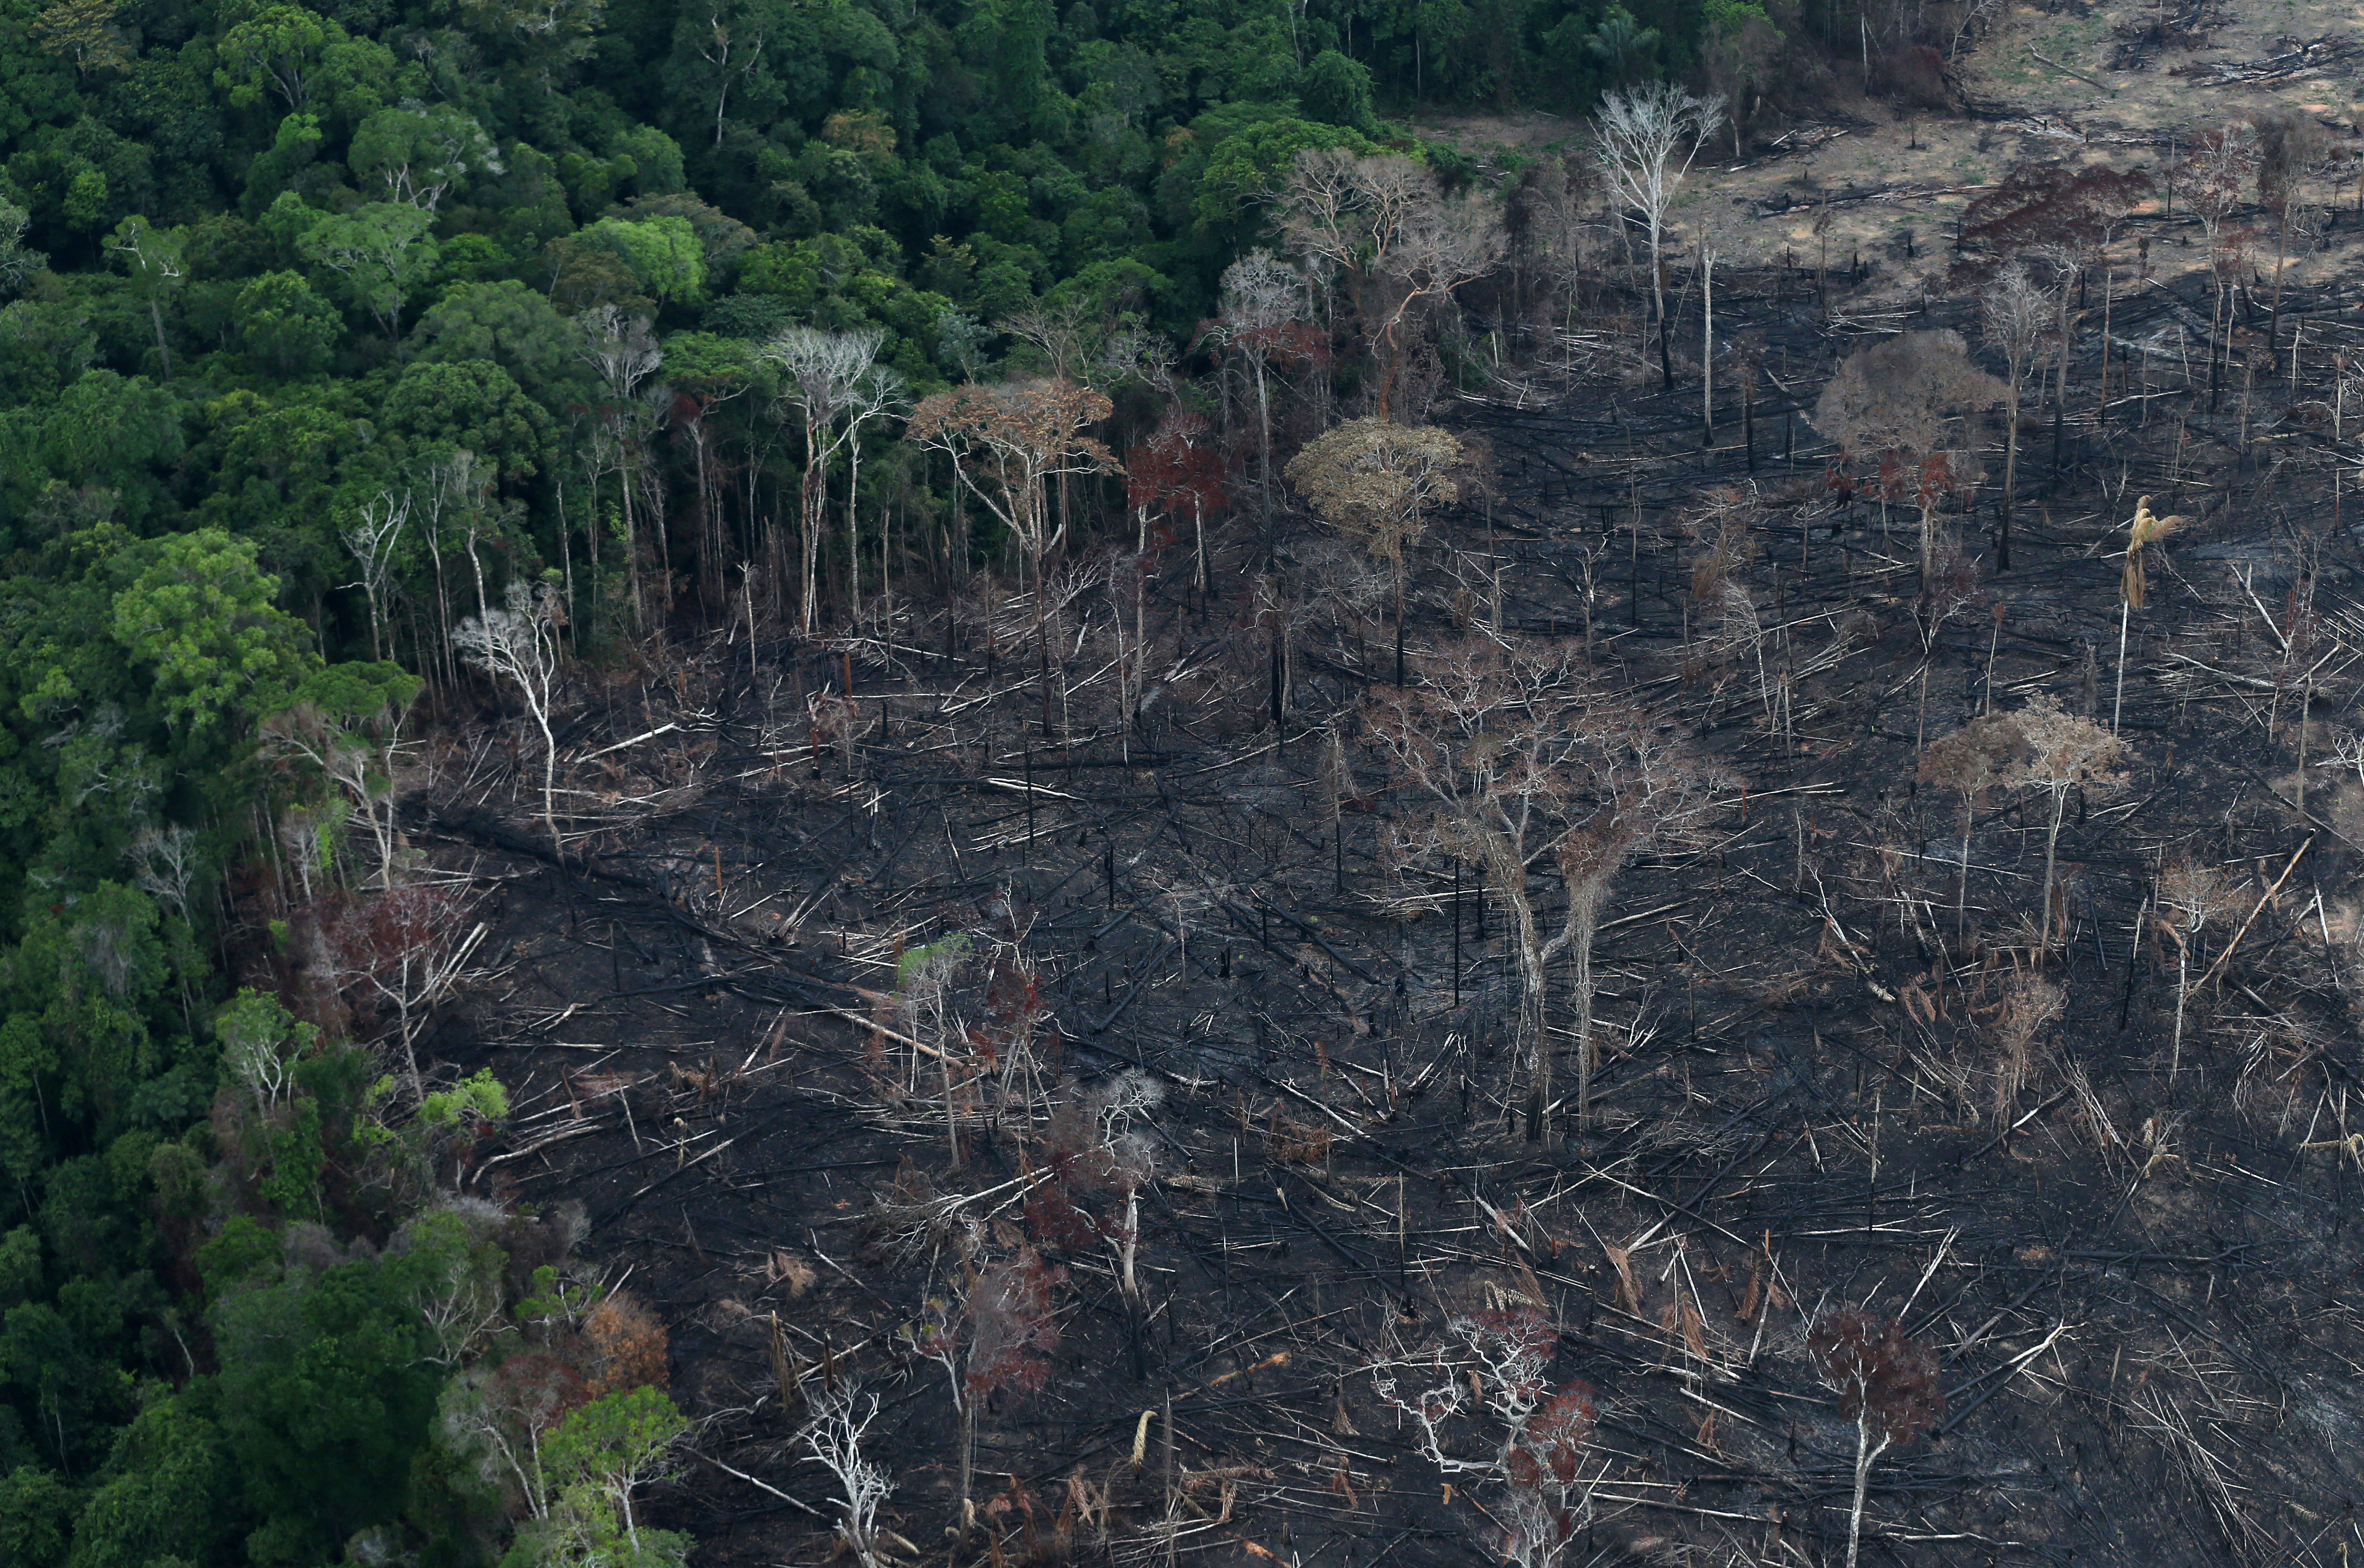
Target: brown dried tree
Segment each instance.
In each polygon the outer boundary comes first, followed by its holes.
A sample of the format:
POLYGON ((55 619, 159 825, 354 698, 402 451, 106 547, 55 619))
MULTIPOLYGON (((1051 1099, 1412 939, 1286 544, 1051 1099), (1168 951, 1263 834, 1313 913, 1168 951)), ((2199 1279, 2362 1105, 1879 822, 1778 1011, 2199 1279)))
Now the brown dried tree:
POLYGON ((1107 447, 1083 431, 1110 416, 1112 402, 1097 389, 1063 381, 1046 380, 990 384, 967 384, 931 395, 913 411, 906 437, 926 449, 943 450, 951 457, 957 480, 1009 531, 1024 554, 1032 606, 1045 733, 1051 731, 1051 686, 1045 613, 1044 562, 1064 539, 1068 523, 1063 509, 1051 506, 1049 480, 1062 476, 1112 472, 1120 466, 1107 447))
POLYGON ((1392 782, 1427 807, 1427 820, 1395 823, 1398 862, 1409 870, 1448 862, 1473 862, 1508 910, 1522 995, 1518 1038, 1527 1076, 1526 1129, 1530 1140, 1542 1137, 1554 1073, 1544 1017, 1550 963, 1564 951, 1574 961, 1578 1073, 1576 1107, 1579 1127, 1588 1121, 1593 1030, 1591 950, 1613 877, 1633 856, 1696 827, 1739 782, 1733 773, 1696 754, 1684 740, 1643 710, 1603 688, 1574 647, 1518 637, 1479 637, 1419 657, 1419 684, 1376 695, 1364 710, 1364 733, 1388 766, 1392 782), (1556 863, 1567 898, 1558 931, 1545 936, 1539 917, 1533 876, 1547 861, 1556 863))
POLYGON ((1288 463, 1284 476, 1326 524, 1355 539, 1390 568, 1394 584, 1398 685, 1404 681, 1405 549, 1425 531, 1431 508, 1458 499, 1468 465, 1462 443, 1450 433, 1430 427, 1405 427, 1377 417, 1349 421, 1319 437, 1288 463))
POLYGON ((1868 1480, 1872 1466, 1881 1455, 1926 1431, 1946 1411, 1946 1400, 1936 1381, 1937 1364, 1928 1347, 1907 1335, 1896 1319, 1878 1328, 1860 1309, 1846 1309, 1823 1319, 1808 1337, 1808 1351, 1839 1396, 1841 1415, 1855 1422, 1858 1443, 1848 1534, 1847 1568, 1856 1568, 1868 1480))
MULTIPOLYGON (((1899 334, 1856 352, 1842 363, 1819 397, 1811 418, 1814 427, 1836 444, 1845 459, 1900 462, 1925 475, 1932 461, 1974 446, 1967 435, 1956 439, 1957 422, 2007 401, 2009 388, 1972 362, 1958 332, 1938 330, 1899 334)), ((1946 486, 1924 483, 1916 487, 1921 514, 1920 566, 1925 577, 1935 555, 1934 514, 1946 486)))
POLYGON ((1966 936, 1966 893, 1973 817, 1978 802, 2024 754, 2027 744, 2013 715, 1984 715, 1972 719, 1960 728, 1930 743, 1923 754, 1917 776, 1921 784, 1948 787, 1958 794, 1961 808, 1961 839, 1957 902, 1957 937, 1966 936))
POLYGON ((2124 786, 2129 775, 2118 767, 2131 753, 2124 740, 2091 720, 2067 713, 2052 696, 2037 695, 2014 718, 2027 749, 1998 781, 2009 787, 2042 789, 2050 796, 2052 810, 2047 830, 2042 929, 2044 941, 2050 942, 2054 910, 2057 845, 2068 794, 2075 789, 2107 791, 2124 786))

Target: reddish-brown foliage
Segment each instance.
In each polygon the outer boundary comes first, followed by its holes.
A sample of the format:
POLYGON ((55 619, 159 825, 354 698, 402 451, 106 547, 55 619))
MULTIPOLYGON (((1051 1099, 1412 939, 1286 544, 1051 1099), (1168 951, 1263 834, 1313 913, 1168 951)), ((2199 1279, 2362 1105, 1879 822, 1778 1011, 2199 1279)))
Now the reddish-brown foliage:
POLYGON ((585 1316, 583 1327, 584 1362, 589 1397, 644 1385, 663 1385, 667 1380, 668 1335, 663 1324, 653 1313, 626 1291, 609 1292, 585 1316))
POLYGON ((1946 1410, 1946 1396, 1938 1386, 1936 1359, 1925 1344, 1908 1336, 1897 1319, 1879 1327, 1862 1311, 1849 1308, 1824 1318, 1809 1336, 1808 1351, 1839 1396, 1841 1414, 1849 1420, 1864 1419, 1873 1435, 1890 1446, 1901 1445, 1928 1429, 1946 1410))
POLYGON ((978 1277, 965 1302, 971 1339, 964 1376, 966 1396, 973 1403, 1000 1390, 1029 1394, 1043 1387, 1051 1368, 1045 1355, 1056 1349, 1061 1338, 1054 1309, 1054 1292, 1066 1279, 1065 1269, 1048 1265, 1031 1245, 988 1266, 978 1277))

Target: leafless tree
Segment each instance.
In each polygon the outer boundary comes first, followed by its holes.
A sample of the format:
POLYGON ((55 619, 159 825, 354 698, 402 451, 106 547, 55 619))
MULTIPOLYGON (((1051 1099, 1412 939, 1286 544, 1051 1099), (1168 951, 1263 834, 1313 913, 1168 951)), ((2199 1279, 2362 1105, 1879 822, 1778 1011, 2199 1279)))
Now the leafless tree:
POLYGON ((2202 226, 2215 285, 2209 347, 2212 389, 2216 382, 2220 340, 2228 347, 2230 333, 2226 329, 2228 281, 2236 272, 2228 265, 2231 236, 2229 226, 2258 170, 2261 155, 2255 125, 2238 118, 2220 128, 2204 130, 2193 136, 2190 151, 2179 173, 2190 206, 2202 226))
POLYGON ((372 685, 373 710, 330 712, 311 702, 301 702, 265 721, 262 738, 267 752, 302 760, 344 794, 350 818, 359 820, 369 831, 374 848, 380 890, 392 890, 396 860, 396 782, 397 760, 404 748, 402 730, 417 683, 405 675, 397 684, 372 685))
MULTIPOLYGON (((827 466, 838 449, 859 433, 848 414, 858 403, 866 406, 877 401, 861 392, 886 337, 880 329, 832 333, 806 326, 785 329, 757 350, 759 358, 777 367, 786 379, 780 400, 801 414, 805 465, 800 488, 800 631, 809 636, 818 626, 818 567, 820 542, 825 526, 827 466)), ((869 418, 884 411, 884 406, 872 407, 869 418)))
POLYGON ((1201 340, 1216 340, 1237 350, 1249 373, 1256 403, 1260 494, 1266 508, 1270 506, 1272 432, 1270 389, 1271 361, 1282 331, 1299 321, 1307 303, 1307 284, 1299 270, 1259 249, 1230 265, 1222 273, 1218 315, 1201 333, 1201 340))
POLYGON ((2188 972, 2202 932, 2211 922, 2230 915, 2239 906, 2232 883, 2223 873, 2188 856, 2167 867, 2158 878, 2156 895, 2157 914, 2152 917, 2154 932, 2166 936, 2176 950, 2177 976, 2176 1005, 2170 1051, 2170 1084, 2178 1075, 2189 994, 2188 972))
POLYGON ((1388 767, 1392 783, 1427 808, 1427 820, 1399 819, 1394 824, 1398 862, 1408 869, 1451 860, 1474 862, 1509 911, 1522 996, 1519 1036, 1529 1080, 1526 1121, 1529 1139, 1541 1138, 1554 1076, 1544 1018, 1549 964, 1564 951, 1574 961, 1578 1066, 1577 1119, 1587 1124, 1593 1031, 1591 948, 1614 876, 1634 854, 1695 827, 1739 782, 1642 710, 1603 688, 1571 647, 1521 638, 1476 639, 1420 656, 1419 684, 1374 695, 1365 711, 1364 733, 1388 767), (1558 931, 1545 936, 1539 921, 1533 874, 1548 861, 1556 862, 1567 900, 1558 931))
POLYGON ((361 578, 352 585, 363 588, 369 615, 373 661, 384 658, 382 626, 396 545, 408 519, 412 500, 411 494, 385 487, 362 504, 351 520, 341 529, 341 541, 361 570, 361 578))
POLYGON ((1658 328, 1664 387, 1671 391, 1673 381, 1664 289, 1663 248, 1667 216, 1701 147, 1723 122, 1725 106, 1721 96, 1697 97, 1670 83, 1657 82, 1610 93, 1596 111, 1593 123, 1596 155, 1617 202, 1640 213, 1647 239, 1654 314, 1658 328))
POLYGON ((453 640, 467 661, 496 680, 516 686, 543 740, 542 813, 555 855, 563 862, 563 845, 554 817, 555 739, 551 718, 560 662, 557 637, 561 613, 554 590, 546 584, 535 588, 514 579, 507 587, 506 608, 489 608, 480 617, 466 617, 453 632, 453 640))
MULTIPOLYGON (((596 519, 597 485, 602 475, 612 472, 618 479, 619 517, 626 557, 627 585, 636 628, 646 630, 647 605, 642 590, 641 535, 635 521, 635 497, 649 473, 644 440, 656 423, 655 411, 640 396, 644 383, 663 365, 663 354, 652 335, 648 318, 629 317, 616 306, 599 306, 575 317, 582 338, 576 353, 599 377, 608 394, 595 418, 591 475, 596 519)), ((600 530, 595 524, 591 530, 595 559, 600 530)))
POLYGON ((437 1007, 452 997, 469 973, 467 965, 490 928, 481 920, 462 931, 467 903, 442 889, 409 884, 330 909, 320 927, 328 978, 344 994, 385 1011, 414 1097, 423 1090, 415 1051, 437 1007))
POLYGON ((836 1479, 841 1493, 839 1535, 860 1568, 883 1568, 876 1511, 895 1488, 886 1470, 862 1454, 863 1438, 879 1412, 879 1397, 851 1381, 817 1387, 808 1382, 802 1391, 811 1418, 797 1438, 808 1462, 819 1463, 836 1479))
POLYGON ((1334 148, 1302 152, 1277 197, 1285 241, 1292 250, 1344 275, 1352 302, 1374 323, 1369 338, 1380 360, 1377 415, 1388 418, 1398 363, 1398 338, 1405 319, 1422 301, 1447 297, 1461 285, 1495 270, 1508 244, 1498 212, 1481 199, 1447 200, 1432 172, 1408 159, 1391 154, 1359 155, 1334 148), (1375 281, 1387 290, 1383 303, 1366 298, 1375 281))
MULTIPOLYGON (((857 517, 861 461, 861 437, 864 426, 894 416, 907 406, 906 386, 900 374, 884 366, 873 364, 853 384, 845 400, 842 416, 846 427, 847 476, 846 519, 848 556, 848 606, 860 605, 859 543, 857 517)), ((882 548, 882 584, 886 568, 885 552, 882 548)))
POLYGON ((2006 458, 1998 545, 1998 567, 2008 570, 2010 528, 2015 498, 2015 475, 2020 439, 2021 395, 2054 304, 2049 292, 2035 282, 2023 265, 2005 266, 1981 295, 1981 322, 1987 344, 2001 354, 2005 362, 2006 458))

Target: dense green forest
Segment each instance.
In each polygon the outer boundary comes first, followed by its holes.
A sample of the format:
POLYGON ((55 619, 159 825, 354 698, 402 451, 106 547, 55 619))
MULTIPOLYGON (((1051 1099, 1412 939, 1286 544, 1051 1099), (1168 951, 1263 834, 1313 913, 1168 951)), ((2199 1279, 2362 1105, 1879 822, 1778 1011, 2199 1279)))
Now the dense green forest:
MULTIPOLYGON (((942 467, 895 421, 814 417, 783 340, 802 328, 867 344, 863 395, 899 412, 953 384, 1049 370, 1106 389, 1104 433, 1121 459, 1177 398, 1171 364, 1223 346, 1202 331, 1226 269, 1268 238, 1261 196, 1305 149, 1390 150, 1483 202, 1523 178, 1521 159, 1472 159, 1409 128, 1418 111, 1539 108, 1575 117, 1614 84, 1667 76, 1721 87, 1745 119, 1783 40, 1859 35, 1855 12, 1686 0, 346 0, 315 8, 254 0, 0 0, 0 1149, 10 1202, 0 1241, 0 1566, 674 1562, 686 1543, 635 1524, 631 1485, 684 1421, 663 1393, 663 1329, 576 1261, 580 1216, 519 1211, 472 1195, 475 1151, 507 1107, 496 1084, 420 1076, 421 1022, 438 995, 417 938, 450 915, 432 880, 398 878, 387 759, 422 710, 485 691, 484 630, 515 606, 590 666, 624 664, 679 624, 741 614, 804 631, 902 573, 947 583, 1017 552, 994 517, 953 507, 942 467)), ((1361 361, 1305 351, 1298 367, 1351 400, 1361 361)))

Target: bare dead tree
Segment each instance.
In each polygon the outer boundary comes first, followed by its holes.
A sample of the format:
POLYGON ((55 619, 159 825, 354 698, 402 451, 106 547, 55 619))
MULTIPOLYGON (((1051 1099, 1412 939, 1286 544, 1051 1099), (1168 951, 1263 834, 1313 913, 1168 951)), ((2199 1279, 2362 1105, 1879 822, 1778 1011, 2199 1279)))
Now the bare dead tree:
POLYGON ((839 1536, 860 1568, 880 1568, 888 1559, 882 1554, 877 1510, 895 1488, 887 1472, 863 1453, 863 1440, 879 1412, 880 1399, 850 1379, 816 1387, 808 1382, 802 1391, 811 1418, 797 1437, 808 1462, 819 1464, 836 1480, 840 1493, 839 1536))
POLYGON ((1271 361, 1288 329, 1300 325, 1300 314, 1307 305, 1307 283, 1299 270, 1259 249, 1230 265, 1222 273, 1218 315, 1200 328, 1199 339, 1237 349, 1252 384, 1257 410, 1259 493, 1262 506, 1269 511, 1272 478, 1271 361))
POLYGON ((1499 213, 1483 198, 1447 199, 1431 170, 1394 154, 1357 155, 1344 150, 1310 150, 1300 154, 1274 200, 1280 210, 1282 233, 1288 247, 1344 276, 1351 303, 1370 318, 1369 340, 1379 360, 1378 416, 1388 418, 1399 361, 1398 338, 1406 317, 1423 301, 1447 297, 1461 285, 1495 270, 1508 247, 1499 213), (1385 304, 1373 304, 1366 297, 1375 281, 1388 290, 1385 304))
POLYGON ((1364 733, 1389 768, 1391 782, 1428 809, 1427 820, 1400 819, 1394 824, 1398 862, 1410 869, 1455 860, 1475 862, 1509 912, 1522 991, 1520 1045, 1528 1081, 1525 1129, 1531 1140, 1543 1135, 1554 1073, 1544 1018, 1549 966, 1564 951, 1574 960, 1578 1070, 1578 1125, 1588 1125, 1593 1027, 1591 949, 1615 874, 1634 855, 1696 827, 1739 782, 1642 710, 1601 687, 1573 648, 1523 638, 1474 639, 1419 657, 1419 684, 1373 695, 1364 712, 1364 733), (1533 875, 1547 860, 1556 862, 1567 900, 1559 929, 1546 937, 1540 925, 1533 875))
POLYGON ((380 890, 392 890, 396 860, 396 777, 405 720, 421 682, 390 663, 373 666, 338 665, 315 674, 288 709, 267 719, 261 732, 265 752, 300 760, 343 793, 351 817, 364 824, 374 845, 380 890))
MULTIPOLYGON (((618 306, 602 305, 585 311, 575 321, 582 337, 575 352, 599 375, 608 394, 597 420, 598 462, 591 473, 596 495, 599 476, 609 472, 617 476, 629 589, 636 628, 645 633, 648 619, 641 575, 641 540, 635 524, 634 499, 647 467, 644 439, 655 424, 652 411, 640 395, 643 384, 662 365, 664 358, 651 331, 649 319, 627 317, 618 306)), ((599 529, 591 530, 595 547, 599 529)))
POLYGON ((2246 119, 2196 133, 2179 175, 2191 210, 2202 225, 2214 285, 2209 349, 2212 413, 2219 378, 2220 350, 2228 350, 2227 308, 2228 281, 2236 272, 2226 264, 2233 237, 2229 223, 2247 195, 2258 169, 2261 155, 2255 126, 2246 119))
POLYGON ((407 491, 398 493, 389 485, 362 502, 340 531, 340 540, 362 572, 354 585, 364 591, 370 623, 372 660, 385 657, 382 631, 397 544, 408 520, 413 497, 407 491))
POLYGON ((1668 83, 1656 82, 1611 93, 1595 112, 1593 123, 1596 155, 1616 201, 1639 213, 1647 240, 1654 316, 1658 328, 1661 366, 1665 390, 1674 387, 1663 274, 1663 247, 1667 217, 1701 147, 1723 122, 1725 106, 1720 95, 1701 99, 1668 83))
POLYGON ((508 585, 507 608, 487 608, 482 616, 464 618, 452 635, 465 659, 498 682, 516 686, 543 740, 542 801, 544 821, 556 856, 563 862, 563 845, 554 817, 555 741, 552 717, 559 664, 558 630, 563 615, 554 590, 546 584, 537 588, 514 579, 508 585))
POLYGON ((879 328, 839 333, 800 327, 785 329, 757 350, 758 358, 777 367, 786 378, 780 401, 799 413, 803 429, 804 470, 800 486, 800 630, 809 637, 818 625, 818 560, 826 511, 827 465, 839 449, 858 436, 858 427, 847 415, 855 406, 869 406, 871 418, 884 411, 885 399, 861 392, 886 336, 879 328))
POLYGON ((1981 295, 1981 321, 1987 344, 2000 353, 2005 361, 2006 459, 1997 539, 1997 568, 2009 571, 2011 526, 2015 500, 2015 477, 2020 441, 2020 414, 2022 392, 2053 306, 2048 292, 2033 281, 2024 266, 2007 266, 1981 295))

